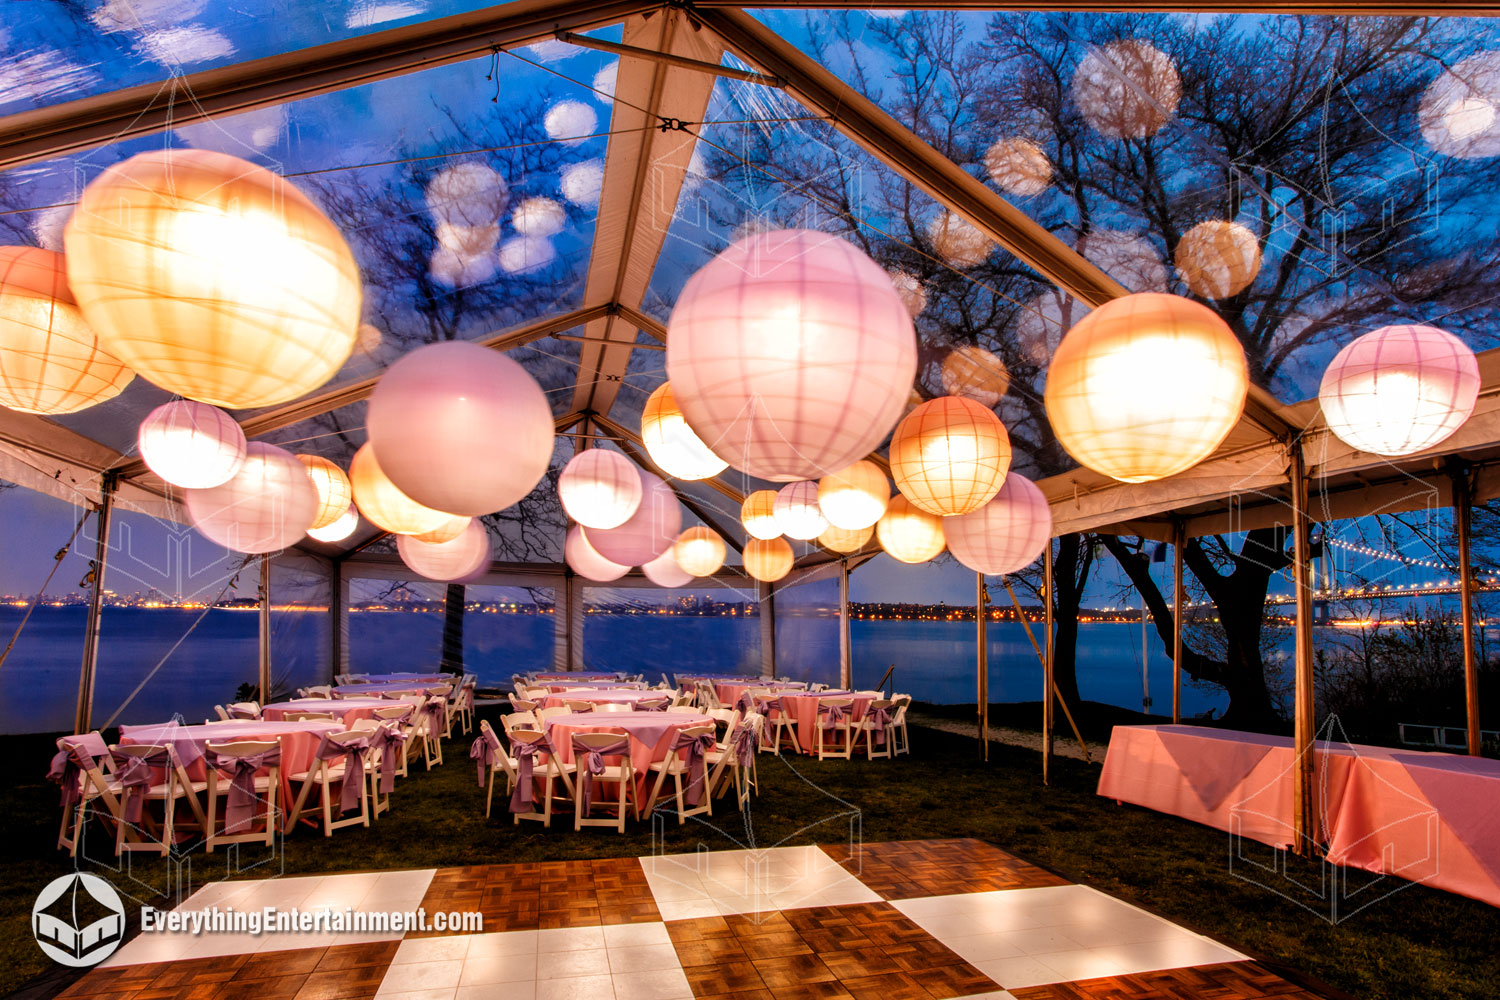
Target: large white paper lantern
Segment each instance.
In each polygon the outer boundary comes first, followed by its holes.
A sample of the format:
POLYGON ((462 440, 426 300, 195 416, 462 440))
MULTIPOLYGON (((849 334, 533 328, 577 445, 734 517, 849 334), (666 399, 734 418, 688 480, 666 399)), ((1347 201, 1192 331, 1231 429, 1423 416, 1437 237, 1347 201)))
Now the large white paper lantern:
POLYGON ((1192 227, 1179 240, 1174 256, 1174 264, 1191 291, 1205 298, 1220 299, 1237 295, 1253 282, 1260 269, 1262 258, 1258 239, 1253 232, 1241 224, 1222 220, 1208 220, 1192 227))
POLYGON ((721 568, 727 555, 725 542, 719 534, 706 526, 698 525, 685 529, 674 543, 672 553, 678 564, 684 571, 695 577, 710 577, 721 568))
POLYGON ((1475 353, 1458 338, 1438 328, 1421 325, 1398 325, 1379 328, 1346 345, 1333 359, 1323 377, 1318 396, 1327 425, 1341 440, 1358 450, 1391 457, 1412 454, 1434 446, 1451 436, 1472 414, 1481 380, 1475 353))
POLYGON ((781 536, 782 529, 776 518, 775 508, 777 495, 775 490, 758 490, 748 495, 741 505, 741 523, 752 538, 769 539, 781 536))
POLYGON ((424 506, 473 517, 505 509, 525 497, 547 473, 556 436, 551 409, 540 386, 522 366, 502 353, 469 342, 453 341, 423 346, 399 359, 378 382, 368 402, 367 429, 382 470, 401 491, 424 506))
POLYGON ((1211 454, 1234 428, 1242 412, 1249 382, 1244 351, 1230 329, 1215 312, 1189 299, 1158 293, 1142 293, 1115 299, 1091 311, 1065 335, 1052 360, 1045 388, 1046 410, 1059 442, 1082 465, 1125 482, 1149 482, 1187 470, 1211 454))
POLYGON ((629 571, 630 566, 612 562, 601 555, 590 545, 582 527, 575 525, 569 530, 565 541, 564 554, 567 565, 578 575, 595 582, 604 583, 618 579, 629 571))
POLYGON ((932 219, 927 228, 927 237, 934 249, 948 264, 957 269, 969 269, 983 263, 997 247, 996 242, 966 218, 952 211, 944 211, 932 219))
POLYGON ((309 529, 307 535, 315 540, 330 543, 341 541, 353 534, 359 523, 359 514, 356 508, 351 504, 339 517, 326 527, 309 529))
POLYGON ((585 536, 596 551, 610 561, 627 566, 643 565, 670 549, 681 531, 681 507, 671 487, 652 473, 639 471, 643 491, 641 502, 632 516, 620 526, 610 529, 585 528, 585 536))
POLYGON ((856 529, 846 529, 831 524, 817 539, 819 544, 833 551, 846 554, 860 551, 874 534, 875 526, 871 525, 856 529))
POLYGON ((185 488, 207 488, 225 483, 238 471, 246 455, 247 442, 241 426, 228 414, 212 405, 188 400, 175 400, 156 407, 141 423, 137 436, 139 455, 150 470, 166 483, 185 488))
POLYGON ((1053 522, 1049 504, 1038 487, 1028 479, 1011 471, 999 493, 987 504, 972 513, 945 519, 943 525, 948 549, 959 562, 973 570, 988 575, 1012 574, 1030 564, 1041 555, 1051 537, 1053 522))
POLYGON ((973 400, 955 396, 943 396, 926 402, 914 409, 898 426, 890 441, 889 458, 892 475, 898 490, 914 504, 928 513, 945 516, 969 513, 986 504, 999 490, 1010 467, 1011 449, 1008 434, 995 413, 973 400))
POLYGON ((86 187, 65 232, 67 277, 83 315, 109 352, 156 385, 188 398, 232 408, 271 406, 300 397, 325 383, 349 358, 360 322, 361 281, 351 250, 333 223, 297 188, 260 166, 214 151, 177 149, 142 153, 109 168, 86 187))
POLYGON ((277 552, 295 543, 307 532, 318 512, 318 496, 305 468, 291 452, 263 442, 250 442, 238 471, 227 482, 213 487, 184 490, 184 503, 191 523, 207 538, 233 551, 254 554, 277 552))
POLYGON ((774 582, 783 578, 791 571, 794 563, 794 553, 789 543, 783 538, 759 539, 751 538, 742 551, 742 560, 745 571, 754 579, 764 582, 774 582))
POLYGON ((603 159, 594 158, 562 167, 559 177, 559 189, 566 199, 576 205, 587 208, 597 208, 601 198, 603 175, 603 159))
POLYGON ((319 510, 311 528, 318 529, 330 525, 348 510, 352 502, 352 487, 344 471, 330 460, 316 455, 298 454, 297 457, 305 467, 319 497, 319 510))
POLYGON ((1051 163, 1044 149, 1035 141, 1021 137, 1007 137, 994 143, 985 154, 984 163, 991 180, 1009 194, 1025 197, 1041 194, 1050 185, 1053 172, 1051 163))
POLYGON ((641 566, 642 573, 653 583, 660 587, 669 588, 681 587, 691 582, 694 577, 677 563, 673 548, 669 549, 641 566))
POLYGON ((483 523, 476 518, 470 518, 463 531, 453 539, 438 543, 424 542, 410 536, 398 536, 397 545, 400 558, 413 571, 428 579, 450 582, 466 582, 486 572, 493 559, 492 543, 483 523))
POLYGON ((552 106, 545 114, 543 124, 549 138, 567 145, 579 145, 595 131, 599 119, 593 108, 581 102, 573 100, 564 100, 552 106))
POLYGON ((920 278, 906 270, 890 269, 888 273, 899 296, 914 319, 925 310, 927 303, 927 292, 920 278))
POLYGON ((514 209, 512 216, 512 225, 516 232, 528 237, 539 238, 551 237, 561 232, 566 227, 567 217, 565 208, 554 199, 543 197, 532 197, 524 200, 514 209))
POLYGON ((945 356, 940 369, 940 380, 945 394, 970 399, 988 408, 996 406, 1005 395, 1010 385, 1009 373, 1003 361, 993 353, 975 345, 962 345, 953 349, 945 356))
POLYGON ((425 193, 426 204, 435 224, 474 229, 496 225, 505 208, 509 197, 508 187, 502 175, 487 165, 475 162, 465 162, 449 166, 440 171, 429 181, 425 193))
POLYGON ((944 523, 941 517, 926 512, 915 506, 904 496, 898 494, 891 499, 887 510, 875 527, 880 546, 896 560, 910 564, 927 562, 942 552, 945 545, 944 523))
POLYGON ((135 375, 122 361, 107 352, 85 320, 68 288, 63 254, 30 247, 0 247, 0 405, 24 412, 51 415, 76 412, 118 395, 135 375))
POLYGON ((640 474, 630 460, 619 453, 601 448, 590 448, 576 454, 564 467, 558 479, 558 494, 564 510, 571 519, 586 527, 598 529, 610 529, 624 524, 639 507, 643 492, 640 474))
POLYGON ((831 525, 848 530, 860 529, 873 526, 885 511, 890 497, 890 488, 885 473, 872 462, 862 459, 846 468, 823 477, 818 483, 818 502, 823 515, 831 525))
POLYGON ((381 528, 392 533, 417 535, 437 531, 448 525, 466 520, 463 516, 429 508, 410 498, 391 482, 382 469, 370 444, 366 443, 357 450, 351 461, 348 473, 356 504, 367 520, 381 528))
POLYGON ((1155 134, 1174 117, 1181 98, 1181 78, 1171 58, 1145 41, 1126 39, 1091 49, 1079 64, 1072 81, 1073 100, 1089 124, 1102 134, 1115 138, 1144 138, 1155 134))
POLYGON ((652 460, 669 475, 684 480, 700 480, 717 475, 725 470, 729 464, 708 448, 688 424, 677 404, 669 382, 664 382, 647 399, 641 416, 641 438, 652 460))
POLYGON ((774 518, 782 534, 794 539, 807 540, 815 538, 825 530, 829 523, 819 508, 819 485, 817 481, 805 480, 786 485, 777 492, 774 507, 774 518))
POLYGON ((873 451, 894 426, 917 369, 916 337, 910 316, 888 275, 858 248, 837 237, 806 230, 779 230, 742 238, 695 274, 684 289, 670 318, 666 364, 675 397, 690 426, 714 452, 745 473, 778 482, 815 478, 848 466, 873 451))
POLYGON ((1424 91, 1417 117, 1423 138, 1437 153, 1460 158, 1486 158, 1500 155, 1500 52, 1489 50, 1467 56, 1437 75, 1424 91))

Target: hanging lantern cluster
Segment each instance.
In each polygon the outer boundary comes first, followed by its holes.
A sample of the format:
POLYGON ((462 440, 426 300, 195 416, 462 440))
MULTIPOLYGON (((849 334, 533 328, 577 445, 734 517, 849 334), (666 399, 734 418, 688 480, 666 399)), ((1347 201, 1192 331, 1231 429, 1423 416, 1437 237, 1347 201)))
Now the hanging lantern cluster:
POLYGON ((889 450, 892 475, 898 490, 913 504, 927 513, 943 516, 966 514, 988 502, 1000 489, 1010 466, 1011 448, 1007 432, 994 412, 970 399, 946 395, 921 404, 899 424, 892 437, 889 450))

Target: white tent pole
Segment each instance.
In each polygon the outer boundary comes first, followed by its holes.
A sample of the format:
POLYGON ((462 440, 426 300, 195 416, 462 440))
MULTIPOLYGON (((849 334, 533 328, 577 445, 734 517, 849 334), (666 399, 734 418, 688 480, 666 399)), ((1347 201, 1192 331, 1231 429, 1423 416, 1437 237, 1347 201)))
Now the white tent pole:
POLYGON ((844 690, 851 690, 853 685, 852 670, 852 641, 850 629, 849 598, 849 567, 847 557, 840 560, 840 619, 839 623, 840 661, 840 674, 839 687, 844 690))
POLYGON ((1296 769, 1294 788, 1294 852, 1304 855, 1312 855, 1319 838, 1315 775, 1316 759, 1312 632, 1312 596, 1309 579, 1310 519, 1308 508, 1308 486, 1301 443, 1295 441, 1291 448, 1290 475, 1293 515, 1295 608, 1294 755, 1296 769))
POLYGON ((100 490, 101 500, 97 510, 96 533, 96 550, 93 569, 94 576, 88 606, 74 726, 75 733, 88 733, 91 727, 98 649, 113 503, 119 478, 114 472, 106 471, 101 478, 100 490))
POLYGON ((271 658, 270 654, 271 632, 270 609, 270 554, 261 556, 260 565, 260 576, 259 589, 260 593, 258 658, 258 668, 259 700, 263 705, 271 701, 271 658))

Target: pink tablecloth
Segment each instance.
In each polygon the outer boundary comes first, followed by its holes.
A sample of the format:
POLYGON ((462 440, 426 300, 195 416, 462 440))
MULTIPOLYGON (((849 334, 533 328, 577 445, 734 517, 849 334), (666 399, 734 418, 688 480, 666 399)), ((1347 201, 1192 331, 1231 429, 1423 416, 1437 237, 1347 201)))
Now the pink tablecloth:
POLYGON ((585 713, 555 716, 548 720, 546 726, 547 735, 560 760, 566 763, 573 762, 571 739, 573 734, 622 730, 629 735, 632 765, 641 776, 636 783, 636 791, 642 803, 650 787, 645 776, 648 766, 665 758, 680 729, 713 722, 712 717, 690 712, 646 712, 585 713))
POLYGON ((338 698, 363 697, 395 697, 405 694, 419 694, 433 688, 451 683, 449 680, 441 682, 394 682, 336 686, 331 689, 338 698))
POLYGON ((617 681, 550 681, 536 685, 540 687, 546 687, 551 693, 562 693, 572 691, 615 690, 642 690, 646 686, 639 683, 627 684, 617 681))
POLYGON ((856 723, 861 720, 874 698, 868 695, 855 695, 850 692, 827 691, 816 694, 783 694, 779 696, 783 707, 797 723, 797 739, 803 753, 813 753, 819 702, 825 699, 852 699, 853 719, 856 723))
POLYGON ((393 707, 394 703, 391 699, 350 697, 337 699, 299 699, 265 705, 262 710, 262 717, 270 721, 281 721, 288 712, 330 712, 346 727, 361 719, 371 718, 377 709, 393 707))
POLYGON ((599 672, 564 672, 562 673, 542 673, 534 675, 536 680, 541 681, 588 680, 617 680, 621 675, 617 673, 599 672))
POLYGON ((569 702, 574 701, 587 702, 592 704, 609 703, 620 703, 631 704, 642 699, 663 696, 653 692, 636 689, 583 689, 575 688, 560 692, 555 692, 542 700, 542 708, 563 707, 569 702))
POLYGON ((452 682, 456 680, 453 674, 431 673, 393 672, 378 674, 356 674, 351 677, 364 679, 372 683, 384 683, 408 681, 452 682))
POLYGON ((805 690, 806 685, 802 683, 748 681, 746 682, 721 682, 714 685, 715 693, 721 704, 726 707, 732 707, 746 690, 750 688, 768 688, 774 691, 794 691, 805 690))

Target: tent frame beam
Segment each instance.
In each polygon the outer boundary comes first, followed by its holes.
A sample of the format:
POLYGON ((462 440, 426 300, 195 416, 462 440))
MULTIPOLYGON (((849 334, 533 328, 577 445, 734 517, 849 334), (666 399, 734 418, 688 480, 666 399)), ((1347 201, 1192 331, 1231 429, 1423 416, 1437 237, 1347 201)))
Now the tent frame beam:
POLYGON ((89 596, 75 717, 74 732, 81 734, 91 732, 103 603, 114 497, 118 486, 119 478, 114 472, 105 471, 101 484, 101 501, 97 508, 95 556, 93 570, 94 576, 89 596))

